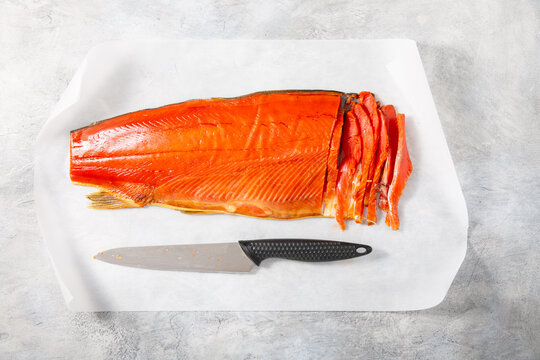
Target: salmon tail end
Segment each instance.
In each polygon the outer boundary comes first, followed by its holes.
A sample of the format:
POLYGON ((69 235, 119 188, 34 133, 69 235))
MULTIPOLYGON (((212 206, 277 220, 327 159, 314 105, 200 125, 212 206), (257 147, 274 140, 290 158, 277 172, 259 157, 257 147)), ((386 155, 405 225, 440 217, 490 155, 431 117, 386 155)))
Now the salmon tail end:
POLYGON ((123 208, 140 207, 130 201, 118 198, 107 192, 103 191, 99 191, 87 195, 87 197, 90 201, 89 208, 94 209, 119 209, 123 208))

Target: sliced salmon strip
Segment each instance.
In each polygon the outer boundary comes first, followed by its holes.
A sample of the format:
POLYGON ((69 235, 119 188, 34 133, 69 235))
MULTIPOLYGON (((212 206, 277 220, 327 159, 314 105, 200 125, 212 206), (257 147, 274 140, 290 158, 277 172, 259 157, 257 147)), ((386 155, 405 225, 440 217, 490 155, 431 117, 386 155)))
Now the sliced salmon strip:
POLYGON ((387 124, 387 119, 384 118, 380 109, 379 108, 380 129, 378 146, 374 162, 374 172, 371 186, 369 190, 369 196, 365 196, 368 200, 368 208, 367 219, 368 225, 374 225, 377 221, 376 206, 377 202, 378 184, 382 171, 384 165, 387 157, 389 145, 388 143, 387 124))
MULTIPOLYGON (((380 121, 377 103, 372 93, 368 92, 361 92, 359 95, 359 102, 363 107, 365 111, 369 116, 371 123, 373 131, 373 146, 376 150, 378 147, 380 128, 380 121)), ((370 194, 370 190, 372 186, 375 173, 376 164, 375 157, 371 164, 368 174, 366 185, 365 194, 370 194)), ((369 200, 369 196, 364 196, 364 206, 368 206, 369 200)))
POLYGON ((323 197, 324 197, 323 203, 324 203, 323 215, 327 216, 331 216, 331 214, 335 214, 336 206, 335 198, 338 175, 338 166, 342 135, 344 118, 345 102, 348 98, 343 96, 342 99, 342 103, 338 112, 336 123, 333 130, 330 146, 327 165, 327 172, 325 189, 323 197))
POLYGON ((392 181, 389 188, 388 197, 389 210, 384 222, 394 230, 398 230, 399 228, 398 203, 408 179, 412 171, 412 163, 409 156, 406 143, 405 120, 404 114, 397 114, 398 142, 394 171, 392 181))
POLYGON ((353 202, 353 217, 356 223, 361 223, 363 219, 364 203, 364 198, 369 171, 375 153, 374 144, 373 130, 369 116, 362 106, 356 103, 353 107, 354 114, 358 119, 361 131, 362 143, 362 153, 361 164, 357 171, 354 179, 352 196, 353 202))
POLYGON ((349 111, 346 115, 346 119, 344 124, 341 149, 343 158, 340 165, 336 192, 337 196, 336 219, 341 228, 345 228, 344 218, 347 217, 351 188, 351 182, 362 155, 362 144, 359 124, 357 119, 353 112, 349 111))
POLYGON ((380 180, 379 187, 380 194, 379 195, 379 206, 383 211, 388 212, 388 189, 392 181, 399 137, 395 108, 391 105, 387 105, 382 107, 381 108, 381 114, 387 126, 388 140, 388 149, 387 156, 380 180))

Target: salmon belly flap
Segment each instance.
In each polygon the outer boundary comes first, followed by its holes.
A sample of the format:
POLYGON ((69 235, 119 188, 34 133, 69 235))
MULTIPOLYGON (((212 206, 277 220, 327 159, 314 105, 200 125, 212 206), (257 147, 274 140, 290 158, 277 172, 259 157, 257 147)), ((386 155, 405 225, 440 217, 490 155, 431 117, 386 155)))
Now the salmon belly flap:
POLYGON ((335 209, 343 209, 340 224, 344 228, 343 220, 351 218, 343 203, 351 197, 351 183, 361 158, 357 151, 362 148, 360 136, 356 134, 354 147, 342 138, 351 134, 351 99, 356 99, 357 95, 331 91, 279 91, 257 93, 235 98, 216 98, 190 101, 121 115, 71 132, 70 155, 70 176, 73 183, 99 188, 98 192, 88 195, 93 209, 109 209, 155 205, 168 207, 195 214, 217 212, 278 219, 290 219, 315 216, 339 217, 335 209), (351 149, 356 152, 348 164, 349 177, 341 177, 344 156, 351 149))

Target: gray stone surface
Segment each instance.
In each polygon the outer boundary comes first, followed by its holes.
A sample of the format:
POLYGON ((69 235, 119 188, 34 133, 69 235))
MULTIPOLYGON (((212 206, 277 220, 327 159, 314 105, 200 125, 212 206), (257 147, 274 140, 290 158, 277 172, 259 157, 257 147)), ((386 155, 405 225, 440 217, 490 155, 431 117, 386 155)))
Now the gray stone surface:
POLYGON ((540 252, 539 229, 540 121, 536 118, 540 110, 540 3, 536 1, 367 1, 356 4, 352 1, 327 2, 323 1, 187 1, 170 4, 164 1, 0 1, 0 359, 145 359, 149 358, 168 359, 261 359, 265 358, 324 359, 540 359, 540 252), (33 207, 33 148, 37 133, 89 48, 99 42, 115 39, 150 38, 245 38, 274 39, 407 38, 416 39, 469 209, 470 226, 467 256, 444 302, 435 308, 420 312, 391 313, 68 313, 41 238, 33 207))

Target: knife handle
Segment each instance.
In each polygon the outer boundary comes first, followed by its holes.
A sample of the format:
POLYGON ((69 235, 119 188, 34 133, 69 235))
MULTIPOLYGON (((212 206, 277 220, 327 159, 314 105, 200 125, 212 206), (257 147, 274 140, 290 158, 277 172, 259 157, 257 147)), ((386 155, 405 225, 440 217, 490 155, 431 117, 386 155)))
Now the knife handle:
POLYGON ((372 250, 371 246, 346 242, 304 239, 266 239, 264 240, 254 240, 238 241, 246 255, 257 265, 267 258, 278 258, 310 262, 322 262, 349 259, 358 257, 369 254, 372 250))

